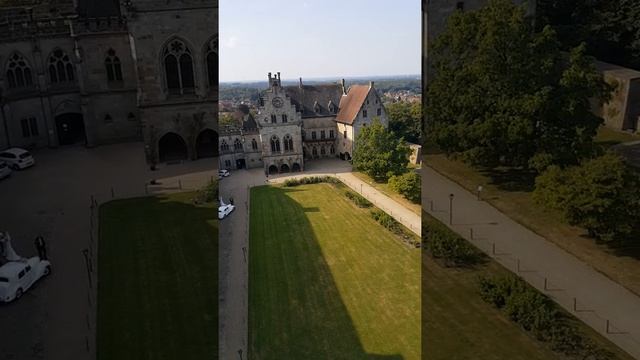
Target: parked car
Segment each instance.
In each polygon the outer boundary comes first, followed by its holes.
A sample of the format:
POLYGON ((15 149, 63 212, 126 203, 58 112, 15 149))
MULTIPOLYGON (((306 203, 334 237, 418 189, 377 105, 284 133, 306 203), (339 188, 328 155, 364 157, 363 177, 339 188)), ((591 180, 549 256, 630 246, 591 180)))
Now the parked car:
POLYGON ((35 282, 51 273, 51 266, 50 262, 46 260, 42 260, 38 257, 33 257, 22 261, 11 261, 5 264, 0 267, 0 301, 5 302, 10 302, 20 298, 35 282))
POLYGON ((226 177, 230 176, 230 172, 229 171, 225 169, 222 169, 218 171, 219 178, 222 177, 226 177))
POLYGON ((0 161, 4 161, 11 169, 16 170, 23 169, 34 165, 35 161, 32 155, 26 150, 19 148, 11 148, 0 152, 0 161))
POLYGON ((220 220, 224 218, 229 215, 229 214, 235 210, 235 206, 231 204, 224 204, 218 207, 218 217, 220 220))
POLYGON ((0 161, 0 179, 3 179, 11 175, 12 172, 8 165, 3 161, 0 161))

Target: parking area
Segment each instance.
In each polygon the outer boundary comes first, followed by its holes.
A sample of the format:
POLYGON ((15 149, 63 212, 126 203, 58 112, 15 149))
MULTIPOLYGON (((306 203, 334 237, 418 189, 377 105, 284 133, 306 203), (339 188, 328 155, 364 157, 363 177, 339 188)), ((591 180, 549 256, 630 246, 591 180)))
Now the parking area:
POLYGON ((150 171, 145 162, 143 143, 126 143, 95 148, 71 147, 33 151, 37 166, 21 171, 14 172, 11 177, 0 181, 0 230, 10 231, 14 248, 19 255, 29 257, 37 254, 34 244, 35 237, 41 235, 45 238, 53 268, 53 275, 38 283, 17 302, 0 305, 0 339, 0 359, 65 359, 94 359, 94 325, 95 300, 90 296, 87 269, 82 251, 89 246, 90 208, 92 195, 101 202, 114 198, 141 196, 150 191, 145 184, 152 179, 164 179, 180 188, 190 184, 203 183, 214 174, 217 164, 217 157, 178 164, 159 166, 157 171, 150 171))

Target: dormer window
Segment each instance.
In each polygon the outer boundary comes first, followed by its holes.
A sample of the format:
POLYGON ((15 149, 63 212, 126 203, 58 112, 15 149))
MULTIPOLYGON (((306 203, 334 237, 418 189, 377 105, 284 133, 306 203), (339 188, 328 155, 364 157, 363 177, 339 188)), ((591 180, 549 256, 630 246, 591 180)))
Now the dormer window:
POLYGON ((336 108, 335 104, 331 101, 329 101, 328 108, 331 113, 336 113, 336 108))
POLYGON ((320 113, 320 106, 317 101, 314 104, 314 112, 316 113, 320 113))

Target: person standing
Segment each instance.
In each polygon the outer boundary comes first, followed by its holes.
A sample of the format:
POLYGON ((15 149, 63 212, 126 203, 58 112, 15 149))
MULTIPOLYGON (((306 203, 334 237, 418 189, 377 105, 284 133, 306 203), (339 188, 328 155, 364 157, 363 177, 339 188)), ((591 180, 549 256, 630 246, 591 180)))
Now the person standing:
POLYGON ((47 255, 46 244, 43 237, 42 236, 38 236, 35 240, 35 245, 39 256, 41 260, 47 260, 47 255))

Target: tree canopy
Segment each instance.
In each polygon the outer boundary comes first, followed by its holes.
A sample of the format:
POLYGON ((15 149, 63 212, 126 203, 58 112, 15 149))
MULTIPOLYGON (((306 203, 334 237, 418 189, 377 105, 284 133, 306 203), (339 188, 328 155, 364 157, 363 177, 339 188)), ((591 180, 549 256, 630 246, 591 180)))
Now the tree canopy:
POLYGON ((355 150, 353 156, 353 164, 356 169, 365 173, 377 181, 387 181, 392 175, 399 175, 407 171, 408 158, 411 151, 402 138, 399 138, 395 133, 388 131, 382 123, 375 117, 371 125, 361 128, 356 138, 355 150))
POLYGON ((417 144, 421 143, 420 139, 421 137, 422 110, 421 103, 417 102, 412 103, 401 101, 385 105, 386 111, 389 118, 389 129, 405 139, 406 141, 417 144))
POLYGON ((449 19, 447 29, 433 42, 430 54, 434 68, 434 76, 428 85, 427 100, 427 136, 445 152, 462 154, 464 159, 476 165, 495 166, 500 165, 530 167, 542 170, 551 164, 574 164, 592 151, 592 140, 602 120, 590 111, 590 98, 606 99, 611 90, 593 66, 592 59, 586 56, 584 44, 572 49, 569 54, 563 53, 554 30, 548 25, 538 32, 534 31, 532 19, 526 17, 524 9, 507 0, 491 0, 487 6, 477 11, 457 12, 449 19))

